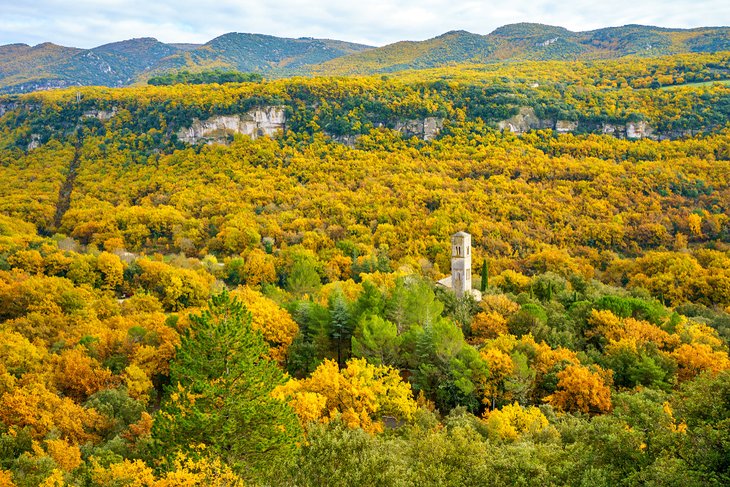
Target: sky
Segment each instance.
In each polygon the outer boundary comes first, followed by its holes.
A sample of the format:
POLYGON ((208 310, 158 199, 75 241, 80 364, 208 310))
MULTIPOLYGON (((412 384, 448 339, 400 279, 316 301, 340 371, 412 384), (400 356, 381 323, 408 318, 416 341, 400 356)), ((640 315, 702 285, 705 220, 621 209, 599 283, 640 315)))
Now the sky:
POLYGON ((730 25, 730 0, 481 0, 218 0, 214 3, 196 0, 0 0, 0 44, 23 43, 34 45, 44 42, 76 47, 89 48, 111 42, 140 37, 154 37, 163 42, 204 43, 227 32, 251 32, 286 37, 313 37, 337 39, 379 46, 402 40, 424 40, 452 30, 464 30, 484 35, 505 23, 534 22, 561 26, 576 31, 629 24, 639 24, 681 28, 730 25))

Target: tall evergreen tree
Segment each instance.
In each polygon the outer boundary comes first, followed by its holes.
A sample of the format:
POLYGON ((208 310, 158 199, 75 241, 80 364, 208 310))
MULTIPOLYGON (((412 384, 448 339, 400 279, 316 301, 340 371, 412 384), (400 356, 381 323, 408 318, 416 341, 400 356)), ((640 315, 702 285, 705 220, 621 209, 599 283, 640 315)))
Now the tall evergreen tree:
POLYGON ((340 368, 343 366, 346 355, 349 357, 350 345, 353 329, 349 307, 342 292, 338 288, 331 296, 329 301, 330 319, 331 330, 330 335, 335 344, 337 352, 337 360, 340 368))
POLYGON ((480 288, 481 292, 485 292, 488 286, 488 263, 486 259, 483 262, 481 274, 481 284, 480 288))
POLYGON ((286 284, 289 291, 299 296, 306 294, 311 295, 317 291, 321 285, 321 280, 316 270, 311 262, 304 260, 299 260, 294 263, 290 274, 286 280, 286 284))
POLYGON ((153 435, 160 456, 170 458, 178 452, 190 452, 204 445, 206 450, 218 456, 240 474, 250 478, 256 478, 294 455, 297 442, 301 440, 302 431, 295 414, 288 405, 270 396, 273 388, 285 381, 284 374, 268 356, 269 350, 260 332, 251 328, 251 316, 242 304, 225 292, 211 298, 208 309, 197 315, 191 315, 191 325, 182 338, 176 356, 170 367, 171 386, 154 424, 153 435))

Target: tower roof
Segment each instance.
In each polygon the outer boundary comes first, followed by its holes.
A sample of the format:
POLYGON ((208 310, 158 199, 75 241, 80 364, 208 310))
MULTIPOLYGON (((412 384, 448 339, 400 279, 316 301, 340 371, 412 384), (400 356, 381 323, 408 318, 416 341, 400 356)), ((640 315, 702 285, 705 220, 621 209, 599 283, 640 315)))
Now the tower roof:
POLYGON ((466 237, 470 237, 470 234, 467 233, 463 231, 456 232, 458 233, 453 234, 453 236, 466 237))

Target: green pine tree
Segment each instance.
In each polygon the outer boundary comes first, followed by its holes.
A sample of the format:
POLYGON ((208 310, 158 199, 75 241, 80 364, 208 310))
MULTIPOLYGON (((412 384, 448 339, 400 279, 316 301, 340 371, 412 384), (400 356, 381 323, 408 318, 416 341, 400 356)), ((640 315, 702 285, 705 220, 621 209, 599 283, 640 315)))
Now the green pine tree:
POLYGON ((398 357, 401 338, 397 332, 397 326, 393 323, 382 318, 376 315, 367 315, 361 319, 356 328, 351 339, 352 352, 354 356, 366 358, 371 363, 377 365, 387 365, 394 366, 398 357))
POLYGON ((481 292, 485 292, 488 287, 488 263, 486 259, 483 262, 481 273, 481 284, 480 288, 481 292))
POLYGON ((321 284, 320 278, 312 263, 305 260, 297 260, 293 266, 291 272, 286 281, 288 290, 294 294, 300 296, 306 294, 312 295, 320 288, 321 284))
POLYGON ((155 421, 153 435, 158 456, 169 459, 179 452, 194 452, 202 443, 206 451, 219 457, 238 473, 250 479, 259 477, 294 456, 297 442, 302 440, 302 432, 294 411, 286 404, 270 396, 273 388, 285 381, 284 374, 275 363, 268 358, 268 349, 260 332, 252 329, 250 315, 243 305, 225 292, 211 298, 208 309, 197 315, 191 315, 191 325, 181 340, 176 357, 170 366, 170 384, 166 398, 155 421))
POLYGON ((330 318, 330 335, 336 347, 337 355, 337 359, 339 367, 343 367, 346 356, 349 356, 351 339, 353 330, 349 307, 341 290, 337 289, 330 297, 329 302, 330 318))

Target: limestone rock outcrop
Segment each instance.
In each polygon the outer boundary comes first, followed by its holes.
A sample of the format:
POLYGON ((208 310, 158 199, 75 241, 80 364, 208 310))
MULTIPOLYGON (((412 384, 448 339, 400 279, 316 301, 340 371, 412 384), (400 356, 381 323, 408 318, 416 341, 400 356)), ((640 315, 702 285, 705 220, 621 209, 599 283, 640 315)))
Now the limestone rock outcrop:
POLYGON ((89 110, 83 113, 83 117, 88 118, 95 118, 101 121, 106 121, 112 118, 117 114, 117 108, 113 108, 110 110, 99 110, 95 109, 89 110))
POLYGON ((438 134, 443 127, 444 120, 442 118, 432 117, 427 117, 423 119, 417 119, 405 120, 396 122, 394 129, 407 137, 417 137, 426 141, 433 140, 438 134))
POLYGON ((509 119, 498 122, 498 128, 501 130, 508 130, 513 133, 517 134, 521 134, 530 130, 537 129, 555 128, 553 121, 540 119, 536 115, 534 109, 530 107, 520 107, 518 113, 509 119))
MULTIPOLYGON (((426 141, 432 140, 439 134, 443 127, 445 119, 436 117, 427 117, 422 119, 410 119, 386 122, 384 121, 374 122, 375 129, 382 128, 390 128, 402 134, 404 138, 416 137, 426 141)), ((349 147, 355 147, 362 134, 336 135, 324 132, 334 140, 349 147)))
POLYGON ((0 117, 4 116, 8 112, 12 111, 18 108, 24 108, 30 111, 37 109, 37 106, 33 104, 21 104, 15 101, 4 101, 0 103, 0 117))
MULTIPOLYGON (((518 113, 511 118, 498 122, 497 125, 500 130, 507 130, 516 134, 521 134, 531 130, 551 129, 560 134, 576 132, 580 126, 578 121, 541 119, 537 117, 533 108, 529 107, 520 107, 518 113)), ((600 133, 623 139, 640 139, 644 138, 661 139, 663 134, 656 135, 647 121, 639 121, 622 124, 581 122, 581 132, 588 133, 600 133)), ((669 137, 677 137, 688 136, 683 133, 673 134, 669 137)))
POLYGON ((361 135, 344 135, 332 136, 332 139, 339 143, 340 143, 351 148, 354 148, 361 135))
POLYGON ((569 133, 577 130, 578 126, 578 121, 558 120, 555 124, 555 131, 558 133, 569 133))
POLYGON ((605 135, 612 135, 620 138, 625 132, 625 126, 621 125, 611 124, 607 123, 603 123, 601 127, 601 133, 605 135))
POLYGON ((628 122, 626 125, 626 137, 629 139, 637 139, 646 138, 652 136, 653 132, 650 126, 644 120, 639 122, 628 122))
POLYGON ((247 135, 254 139, 263 136, 273 136, 278 132, 285 129, 286 121, 286 115, 283 107, 271 106, 253 109, 242 114, 214 116, 202 121, 196 118, 191 126, 180 130, 177 134, 178 139, 186 143, 195 144, 203 141, 208 144, 221 143, 227 143, 231 135, 236 134, 247 135))
POLYGON ((27 151, 30 151, 35 149, 41 146, 41 136, 38 134, 31 134, 31 139, 27 147, 27 151))

